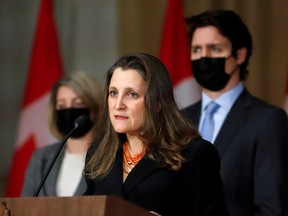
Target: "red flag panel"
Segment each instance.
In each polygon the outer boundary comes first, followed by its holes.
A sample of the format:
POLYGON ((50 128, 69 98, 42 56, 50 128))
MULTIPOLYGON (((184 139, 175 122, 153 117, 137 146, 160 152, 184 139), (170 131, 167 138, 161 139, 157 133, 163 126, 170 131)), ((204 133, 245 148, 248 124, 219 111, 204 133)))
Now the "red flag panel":
POLYGON ((16 197, 20 195, 24 178, 25 171, 31 156, 36 147, 40 146, 40 143, 50 144, 53 139, 47 127, 47 113, 49 93, 55 82, 61 77, 63 72, 61 62, 57 38, 56 29, 53 17, 53 4, 52 0, 41 0, 40 9, 35 33, 34 44, 33 44, 27 80, 22 107, 19 125, 18 139, 12 163, 5 196, 10 197, 16 197))
POLYGON ((176 100, 181 107, 187 106, 195 102, 199 99, 199 95, 198 86, 195 81, 193 77, 191 64, 190 57, 190 48, 183 10, 182 0, 169 0, 167 6, 162 35, 162 41, 160 51, 160 58, 165 65, 168 70, 171 77, 174 89, 176 100))

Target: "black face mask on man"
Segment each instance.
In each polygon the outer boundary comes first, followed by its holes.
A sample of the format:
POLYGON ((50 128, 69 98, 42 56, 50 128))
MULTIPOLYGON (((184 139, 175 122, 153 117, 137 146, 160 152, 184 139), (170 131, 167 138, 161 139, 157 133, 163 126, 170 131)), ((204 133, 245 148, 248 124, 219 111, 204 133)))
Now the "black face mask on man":
POLYGON ((57 122, 56 120, 57 127, 59 132, 63 133, 64 135, 68 135, 68 133, 72 130, 74 126, 74 122, 78 117, 82 115, 86 115, 89 117, 90 121, 73 132, 70 136, 74 138, 78 138, 83 136, 84 135, 91 129, 93 125, 91 120, 90 117, 90 110, 87 108, 69 108, 65 109, 57 110, 56 114, 57 122))
POLYGON ((204 57, 196 60, 192 60, 192 68, 195 78, 199 84, 203 87, 212 91, 217 91, 223 89, 227 84, 231 77, 232 76, 226 73, 225 72, 225 63, 227 58, 223 57, 219 58, 216 58, 204 57))

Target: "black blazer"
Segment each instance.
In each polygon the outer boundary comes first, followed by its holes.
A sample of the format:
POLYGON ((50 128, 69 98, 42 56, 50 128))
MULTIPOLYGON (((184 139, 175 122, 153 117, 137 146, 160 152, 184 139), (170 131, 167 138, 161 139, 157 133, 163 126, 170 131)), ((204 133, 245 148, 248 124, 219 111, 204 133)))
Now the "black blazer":
MULTIPOLYGON (((281 109, 267 104, 250 95, 245 89, 238 98, 228 114, 215 140, 214 144, 219 153, 221 161, 221 176, 223 181, 226 200, 226 204, 231 216, 274 215, 284 215, 284 207, 287 206, 287 191, 288 153, 287 149, 288 141, 288 122, 286 113, 281 109)), ((184 114, 198 127, 201 109, 201 101, 183 110, 184 114)))
MULTIPOLYGON (((33 196, 45 173, 48 167, 60 144, 61 143, 56 143, 58 144, 51 145, 35 150, 29 163, 25 176, 24 184, 22 189, 21 196, 29 196, 27 197, 33 196)), ((60 153, 46 180, 46 181, 41 190, 38 196, 56 196, 56 184, 61 165, 64 155, 64 147, 60 153)), ((85 180, 83 175, 74 195, 82 195, 86 189, 86 185, 85 180)))
POLYGON ((160 168, 156 162, 144 156, 131 172, 123 184, 123 176, 122 147, 118 152, 113 167, 107 176, 101 180, 91 180, 86 177, 87 185, 87 190, 85 195, 116 195, 126 200, 144 208, 147 210, 156 212, 161 215, 214 215, 226 215, 226 211, 224 205, 223 190, 222 183, 219 172, 220 167, 218 154, 216 149, 209 143, 198 137, 195 141, 191 142, 183 152, 183 154, 187 161, 178 172, 172 171, 165 168, 160 168))

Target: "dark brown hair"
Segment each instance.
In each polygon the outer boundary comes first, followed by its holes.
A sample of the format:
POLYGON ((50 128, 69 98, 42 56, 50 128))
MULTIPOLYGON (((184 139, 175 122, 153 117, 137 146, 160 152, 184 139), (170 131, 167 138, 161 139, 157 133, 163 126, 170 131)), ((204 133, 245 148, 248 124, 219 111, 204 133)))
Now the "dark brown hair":
POLYGON ((108 103, 110 81, 116 68, 121 68, 122 70, 133 69, 140 73, 146 83, 146 91, 144 96, 145 110, 145 121, 144 126, 141 131, 140 139, 143 141, 146 153, 150 158, 158 162, 160 166, 175 170, 179 170, 184 160, 180 152, 188 142, 193 138, 199 135, 196 129, 182 116, 178 107, 175 102, 174 97, 171 80, 167 70, 161 61, 152 55, 140 53, 128 54, 122 57, 108 70, 104 87, 104 112, 100 121, 94 141, 88 152, 85 169, 85 174, 91 178, 103 178, 110 170, 114 162, 117 150, 121 147, 126 138, 125 134, 119 134, 115 132, 109 118, 108 103))
POLYGON ((252 38, 250 33, 247 27, 243 22, 239 16, 233 11, 229 10, 215 10, 213 11, 207 11, 195 16, 192 16, 186 19, 186 21, 189 27, 189 38, 191 43, 194 32, 196 29, 200 27, 213 26, 217 28, 219 32, 231 42, 232 46, 232 55, 236 57, 237 55, 237 50, 244 47, 247 49, 247 53, 245 61, 240 65, 240 79, 244 81, 247 77, 249 72, 247 68, 252 52, 252 38))

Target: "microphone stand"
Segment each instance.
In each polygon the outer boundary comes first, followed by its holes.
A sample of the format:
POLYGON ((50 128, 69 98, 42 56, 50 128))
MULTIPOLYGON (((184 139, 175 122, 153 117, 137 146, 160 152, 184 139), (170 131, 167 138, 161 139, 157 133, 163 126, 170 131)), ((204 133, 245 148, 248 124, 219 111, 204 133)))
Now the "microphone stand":
POLYGON ((42 189, 43 185, 45 182, 54 164, 64 145, 72 133, 77 129, 78 129, 79 125, 80 124, 75 124, 74 127, 65 138, 64 140, 58 148, 56 153, 53 157, 51 163, 50 163, 48 168, 45 173, 45 174, 37 188, 36 192, 34 193, 34 197, 38 197, 39 194, 41 189, 42 189))

